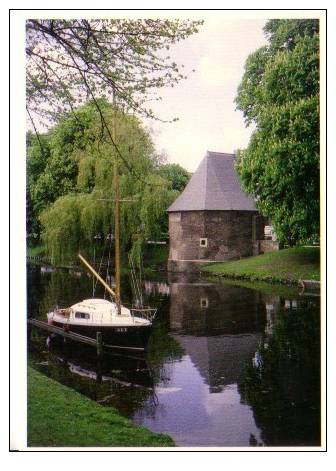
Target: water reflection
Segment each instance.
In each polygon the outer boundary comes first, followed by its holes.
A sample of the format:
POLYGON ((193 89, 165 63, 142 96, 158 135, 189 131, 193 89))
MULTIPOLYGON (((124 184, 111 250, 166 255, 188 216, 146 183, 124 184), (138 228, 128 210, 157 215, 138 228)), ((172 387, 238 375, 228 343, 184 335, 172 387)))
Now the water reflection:
POLYGON ((245 364, 254 354, 260 341, 265 322, 265 306, 259 293, 234 286, 227 286, 223 289, 222 284, 174 282, 171 286, 171 294, 170 317, 171 331, 179 334, 174 336, 181 343, 205 381, 209 386, 210 392, 220 392, 225 385, 237 383, 244 377, 245 364))
POLYGON ((260 292, 234 286, 196 281, 191 283, 175 281, 170 284, 171 291, 170 324, 172 331, 198 336, 213 336, 234 334, 256 333, 262 331, 265 323, 265 305, 260 292))
POLYGON ((54 338, 49 344, 47 349, 38 349, 35 341, 35 349, 31 344, 30 353, 30 360, 38 370, 44 374, 105 406, 118 406, 119 410, 126 416, 131 417, 135 411, 145 403, 148 408, 151 403, 155 407, 156 399, 153 376, 145 358, 140 356, 138 357, 108 353, 98 360, 93 349, 85 346, 79 347, 71 343, 65 344, 61 341, 56 342, 54 338), (119 401, 120 396, 124 397, 124 401, 119 401))
POLYGON ((174 387, 174 393, 159 395, 159 403, 154 415, 148 416, 144 410, 139 410, 134 417, 135 421, 157 431, 164 431, 171 434, 178 444, 188 446, 248 446, 251 433, 261 441, 259 430, 254 422, 253 413, 250 407, 242 403, 237 384, 243 380, 247 362, 253 357, 262 338, 262 334, 266 321, 266 309, 259 293, 251 290, 218 284, 189 280, 175 275, 170 281, 170 308, 169 313, 170 331, 174 338, 183 348, 185 353, 180 362, 174 365, 173 375, 166 385, 169 391, 174 387))
POLYGON ((243 380, 239 385, 241 395, 243 400, 252 406, 256 422, 262 431, 263 441, 270 446, 320 446, 320 325, 318 305, 316 298, 300 300, 281 300, 276 314, 272 311, 273 317, 266 330, 263 339, 257 350, 252 363, 249 363, 243 380))
POLYGON ((135 416, 136 421, 157 431, 164 430, 172 435, 180 445, 203 446, 295 446, 320 445, 319 348, 319 304, 316 298, 293 298, 292 294, 285 295, 282 288, 282 296, 239 287, 194 280, 188 281, 185 276, 179 279, 175 277, 170 283, 170 331, 185 351, 185 355, 175 368, 172 383, 179 389, 174 395, 160 398, 155 417, 147 417, 142 411, 135 416), (314 359, 307 362, 311 354, 314 359))
MULTIPOLYGON (((176 275, 172 278, 145 280, 144 287, 148 302, 159 309, 147 355, 141 358, 126 358, 122 355, 104 357, 103 363, 97 364, 93 350, 67 344, 45 346, 45 334, 36 331, 30 346, 30 360, 39 370, 107 407, 116 407, 125 415, 157 432, 169 433, 180 446, 271 446, 318 445, 320 440, 320 354, 319 297, 301 296, 283 288, 264 291, 232 285, 208 282, 176 275)), ((67 305, 89 296, 92 291, 92 281, 88 276, 64 270, 41 270, 35 267, 28 271, 28 311, 42 318, 54 304, 67 305)), ((131 300, 131 287, 125 277, 123 283, 124 298, 131 300)))

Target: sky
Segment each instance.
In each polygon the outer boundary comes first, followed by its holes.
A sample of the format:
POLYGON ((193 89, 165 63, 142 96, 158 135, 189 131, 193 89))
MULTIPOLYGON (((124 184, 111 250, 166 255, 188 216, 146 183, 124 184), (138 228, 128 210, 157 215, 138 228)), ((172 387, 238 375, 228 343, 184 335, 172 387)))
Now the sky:
POLYGON ((200 31, 170 49, 170 55, 177 63, 185 65, 184 70, 191 71, 188 75, 188 79, 181 82, 173 88, 166 89, 161 93, 162 101, 151 106, 158 116, 164 119, 179 118, 179 122, 166 124, 150 122, 150 127, 157 150, 166 152, 169 162, 178 163, 193 173, 208 150, 233 153, 237 148, 246 148, 253 128, 246 128, 242 113, 236 109, 234 99, 243 75, 245 62, 249 54, 267 43, 262 29, 266 19, 239 19, 225 18, 225 12, 213 12, 206 17, 204 25, 200 27, 200 31))
MULTIPOLYGON (((184 66, 180 71, 189 76, 173 88, 167 87, 158 91, 163 101, 155 102, 151 101, 149 105, 156 116, 164 120, 180 119, 173 123, 163 123, 143 118, 145 126, 149 128, 157 151, 165 154, 169 163, 178 163, 190 172, 194 172, 203 158, 207 150, 231 153, 238 149, 247 147, 253 126, 246 128, 242 113, 236 109, 235 99, 238 87, 242 79, 246 60, 251 53, 266 43, 263 27, 267 21, 265 17, 253 17, 250 12, 249 18, 233 16, 224 11, 206 11, 203 18, 199 13, 196 19, 204 19, 204 23, 195 34, 171 47, 169 54, 172 61, 184 66)), ((186 13, 178 15, 186 19, 186 13)), ((146 11, 140 16, 146 16, 146 11)))

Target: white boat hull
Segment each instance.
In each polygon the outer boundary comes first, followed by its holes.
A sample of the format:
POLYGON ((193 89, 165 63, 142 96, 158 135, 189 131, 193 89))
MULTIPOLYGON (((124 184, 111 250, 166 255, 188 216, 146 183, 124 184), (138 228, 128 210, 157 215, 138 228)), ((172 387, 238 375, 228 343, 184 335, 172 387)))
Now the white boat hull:
POLYGON ((89 337, 96 338, 97 332, 101 332, 103 340, 103 344, 127 347, 137 347, 144 348, 147 344, 152 328, 152 323, 151 319, 134 315, 132 311, 122 305, 121 315, 117 315, 117 311, 115 303, 100 299, 87 299, 66 309, 57 309, 47 314, 48 322, 63 329, 89 337))

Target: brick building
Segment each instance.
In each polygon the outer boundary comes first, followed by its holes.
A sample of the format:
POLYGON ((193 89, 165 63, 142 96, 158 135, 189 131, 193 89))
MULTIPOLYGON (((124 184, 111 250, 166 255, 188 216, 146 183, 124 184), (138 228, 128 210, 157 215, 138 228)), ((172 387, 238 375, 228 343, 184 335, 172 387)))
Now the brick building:
POLYGON ((208 263, 212 261, 224 261, 257 254, 270 249, 270 247, 264 247, 264 219, 257 211, 254 200, 243 192, 240 185, 239 178, 234 167, 235 158, 234 154, 221 153, 208 151, 198 168, 181 194, 168 209, 169 221, 170 249, 168 267, 169 271, 187 271, 194 270, 201 263, 208 263))

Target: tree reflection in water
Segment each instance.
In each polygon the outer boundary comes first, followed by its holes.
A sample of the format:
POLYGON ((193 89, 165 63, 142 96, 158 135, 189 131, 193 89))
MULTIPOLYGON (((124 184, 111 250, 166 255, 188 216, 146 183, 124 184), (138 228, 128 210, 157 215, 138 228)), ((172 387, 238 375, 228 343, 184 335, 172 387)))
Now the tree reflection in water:
MULTIPOLYGON (((71 351, 69 345, 59 351, 45 349, 45 333, 34 329, 29 358, 35 368, 106 406, 115 406, 124 414, 155 431, 164 431, 172 435, 177 443, 187 446, 266 446, 311 446, 320 444, 320 344, 319 297, 299 297, 296 289, 268 285, 266 292, 259 287, 253 288, 176 277, 165 283, 159 278, 145 283, 147 303, 159 308, 145 363, 116 358, 105 359, 103 364, 97 366, 94 352, 89 349, 87 354, 78 346, 71 351)), ((44 320, 49 309, 55 305, 69 305, 92 295, 92 279, 83 272, 52 269, 48 271, 37 266, 28 269, 28 313, 44 320)), ((127 301, 131 301, 131 289, 126 276, 123 281, 123 294, 127 301)), ((104 296, 102 291, 95 295, 104 296)))
MULTIPOLYGON (((161 307, 155 323, 147 354, 139 359, 131 358, 126 355, 113 353, 103 355, 102 361, 98 365, 95 352, 92 348, 68 342, 64 343, 62 338, 55 338, 46 349, 46 333, 33 328, 31 340, 28 345, 30 362, 41 372, 61 383, 87 396, 105 406, 117 406, 121 413, 130 417, 140 408, 145 408, 149 414, 154 414, 154 409, 158 406, 154 386, 159 383, 164 384, 170 379, 172 363, 182 358, 183 348, 169 334, 169 320, 167 304, 169 300, 167 293, 155 293, 153 304, 161 307)), ((28 298, 28 314, 46 321, 46 314, 55 304, 64 307, 91 296, 92 291, 92 278, 77 270, 58 269, 35 265, 29 265, 27 270, 28 298)), ((132 293, 128 278, 123 278, 123 291, 126 301, 131 302, 132 293)), ((104 297, 103 289, 98 285, 96 296, 104 297)))
MULTIPOLYGON (((320 446, 320 323, 318 302, 314 298, 300 300, 295 309, 288 303, 282 302, 274 323, 271 334, 265 336, 259 347, 253 360, 248 364, 245 377, 239 386, 242 400, 252 406, 257 426, 261 429, 263 442, 267 446, 320 446)), ((254 437, 250 437, 250 443, 253 447, 258 445, 254 437)))

